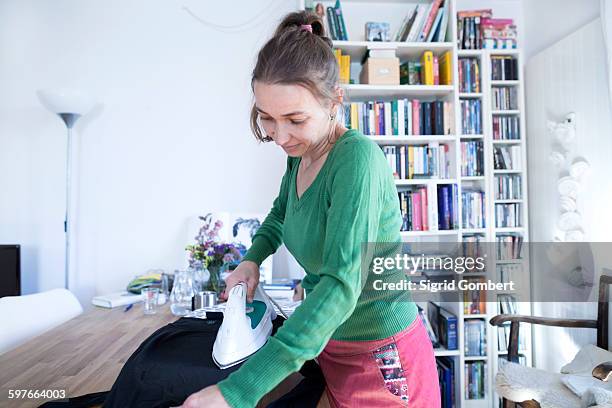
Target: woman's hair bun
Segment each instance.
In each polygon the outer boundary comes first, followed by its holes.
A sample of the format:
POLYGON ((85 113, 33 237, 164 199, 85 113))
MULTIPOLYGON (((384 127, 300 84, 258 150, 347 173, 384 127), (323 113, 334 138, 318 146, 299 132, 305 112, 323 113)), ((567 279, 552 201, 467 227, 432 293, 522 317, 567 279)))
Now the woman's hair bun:
POLYGON ((329 47, 333 48, 333 42, 327 37, 322 19, 316 13, 309 11, 299 11, 290 13, 284 18, 277 28, 274 35, 278 36, 282 35, 286 32, 299 30, 308 31, 301 27, 304 25, 309 25, 313 28, 311 33, 321 38, 329 47))

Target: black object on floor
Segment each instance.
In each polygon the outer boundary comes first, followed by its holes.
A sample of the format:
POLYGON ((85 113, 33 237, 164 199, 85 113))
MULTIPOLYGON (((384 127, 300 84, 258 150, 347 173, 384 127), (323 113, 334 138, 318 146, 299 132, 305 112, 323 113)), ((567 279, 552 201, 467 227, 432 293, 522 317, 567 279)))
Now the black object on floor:
MULTIPOLYGON (((182 318, 159 329, 146 339, 130 357, 125 364, 110 391, 102 393, 90 394, 62 401, 51 401, 40 406, 46 408, 84 408, 99 405, 102 401, 105 408, 145 408, 179 406, 191 394, 222 380, 242 365, 237 365, 221 371, 212 360, 212 348, 221 320, 204 320, 192 318, 182 318)), ((300 372, 306 377, 289 393, 269 406, 273 408, 290 407, 315 407, 325 387, 325 383, 319 367, 313 362, 307 362, 300 372)), ((284 319, 279 317, 273 322, 274 332, 283 324, 284 319)))

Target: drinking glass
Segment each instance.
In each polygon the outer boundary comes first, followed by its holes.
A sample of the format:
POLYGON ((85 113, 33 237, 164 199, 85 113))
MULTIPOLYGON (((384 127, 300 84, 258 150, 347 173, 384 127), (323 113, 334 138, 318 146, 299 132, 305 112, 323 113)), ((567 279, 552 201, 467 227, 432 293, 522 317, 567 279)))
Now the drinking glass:
POLYGON ((158 288, 149 287, 147 288, 142 288, 141 292, 143 296, 143 308, 144 314, 150 315, 151 314, 155 314, 157 306, 157 301, 159 290, 158 288))

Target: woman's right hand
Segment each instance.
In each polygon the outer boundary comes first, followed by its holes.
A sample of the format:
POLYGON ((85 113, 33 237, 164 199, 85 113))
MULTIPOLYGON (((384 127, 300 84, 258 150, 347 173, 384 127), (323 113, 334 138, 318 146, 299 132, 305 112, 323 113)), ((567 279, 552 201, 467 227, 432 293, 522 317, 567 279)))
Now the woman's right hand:
POLYGON ((241 282, 245 282, 247 286, 247 301, 252 303, 256 288, 259 283, 260 274, 259 267, 255 262, 249 261, 242 261, 225 280, 226 286, 224 293, 221 296, 222 299, 226 299, 231 288, 241 282))

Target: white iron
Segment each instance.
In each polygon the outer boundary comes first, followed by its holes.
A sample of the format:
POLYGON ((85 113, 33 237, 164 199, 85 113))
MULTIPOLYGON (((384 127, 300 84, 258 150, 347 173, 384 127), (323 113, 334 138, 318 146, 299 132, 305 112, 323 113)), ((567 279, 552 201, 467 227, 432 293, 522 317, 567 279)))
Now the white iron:
POLYGON ((266 342, 272 331, 272 322, 276 317, 276 313, 268 298, 259 285, 256 290, 253 303, 247 305, 246 299, 247 295, 247 285, 241 282, 230 290, 227 303, 223 313, 223 320, 213 346, 212 358, 219 368, 225 369, 241 363, 261 348, 266 342))

